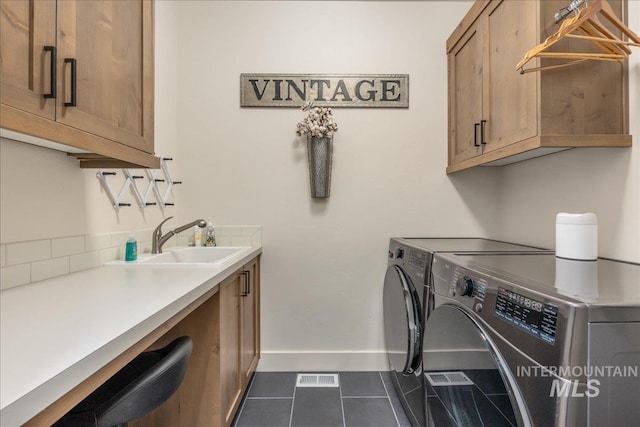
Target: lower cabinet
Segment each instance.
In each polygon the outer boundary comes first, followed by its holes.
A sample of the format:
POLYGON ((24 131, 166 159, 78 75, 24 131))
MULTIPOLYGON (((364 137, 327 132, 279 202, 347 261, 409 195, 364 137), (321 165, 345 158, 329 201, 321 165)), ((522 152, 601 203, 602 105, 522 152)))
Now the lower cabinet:
POLYGON ((238 271, 228 278, 219 285, 220 317, 219 327, 220 341, 220 382, 220 423, 215 425, 226 427, 231 425, 235 413, 241 401, 243 394, 243 375, 241 367, 242 341, 242 311, 241 296, 245 287, 245 276, 243 271, 238 271))
POLYGON ((220 372, 221 400, 220 426, 227 427, 231 425, 257 365, 260 356, 259 325, 260 266, 258 257, 247 264, 239 271, 221 283, 219 292, 220 308, 220 372))
POLYGON ((260 266, 258 258, 257 258, 244 266, 243 273, 246 282, 246 291, 241 293, 242 331, 241 363, 242 373, 242 381, 243 387, 247 387, 252 375, 256 368, 260 355, 260 285, 259 281, 260 277, 260 266))
POLYGON ((260 357, 260 262, 257 256, 218 285, 218 292, 212 296, 165 334, 151 347, 156 348, 164 346, 178 336, 190 335, 194 342, 193 352, 183 383, 174 395, 165 403, 143 419, 129 423, 129 427, 229 427, 232 423, 260 357))

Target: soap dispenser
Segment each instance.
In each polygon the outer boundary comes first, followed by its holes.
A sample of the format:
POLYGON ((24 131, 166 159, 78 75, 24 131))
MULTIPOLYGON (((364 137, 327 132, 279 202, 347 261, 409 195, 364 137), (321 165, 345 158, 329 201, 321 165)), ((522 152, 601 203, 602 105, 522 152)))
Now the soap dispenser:
POLYGON ((126 242, 125 249, 125 261, 136 261, 137 259, 137 242, 135 238, 134 234, 130 234, 129 238, 126 242))
POLYGON ((208 218, 207 222, 206 233, 205 246, 210 247, 216 246, 215 231, 211 218, 208 218))
POLYGON ((203 246, 202 241, 202 229, 200 226, 196 225, 194 227, 194 246, 199 247, 203 246))

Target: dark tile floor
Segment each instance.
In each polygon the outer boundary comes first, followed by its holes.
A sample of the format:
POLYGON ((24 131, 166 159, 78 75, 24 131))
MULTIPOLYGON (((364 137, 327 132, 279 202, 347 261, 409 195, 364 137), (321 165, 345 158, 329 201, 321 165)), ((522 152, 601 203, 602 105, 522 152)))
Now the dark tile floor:
POLYGON ((309 388, 295 387, 297 372, 258 372, 254 376, 233 425, 237 427, 393 427, 410 427, 387 372, 339 372, 339 387, 309 388))
POLYGON ((517 425, 508 395, 498 371, 494 370, 468 370, 464 372, 474 385, 443 386, 433 387, 426 381, 428 407, 429 415, 435 425, 440 427, 477 426, 506 427, 513 427, 517 425))
MULTIPOLYGON (((339 387, 309 388, 295 387, 297 372, 258 372, 254 376, 234 422, 233 427, 411 427, 398 398, 388 372, 339 372, 339 387)), ((439 427, 473 426, 514 427, 516 423, 509 399, 499 373, 494 370, 470 370, 464 372, 473 383, 472 385, 445 386, 432 387, 426 380, 430 422, 439 427)), ((420 390, 415 390, 415 397, 420 398, 420 390)))

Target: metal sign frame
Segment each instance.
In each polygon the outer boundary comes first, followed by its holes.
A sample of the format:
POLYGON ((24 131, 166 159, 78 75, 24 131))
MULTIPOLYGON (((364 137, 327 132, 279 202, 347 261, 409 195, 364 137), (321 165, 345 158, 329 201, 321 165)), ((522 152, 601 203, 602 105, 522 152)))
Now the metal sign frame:
POLYGON ((409 74, 265 74, 243 73, 240 76, 240 107, 287 107, 298 108, 308 101, 312 101, 317 106, 326 106, 336 108, 409 108, 409 74))

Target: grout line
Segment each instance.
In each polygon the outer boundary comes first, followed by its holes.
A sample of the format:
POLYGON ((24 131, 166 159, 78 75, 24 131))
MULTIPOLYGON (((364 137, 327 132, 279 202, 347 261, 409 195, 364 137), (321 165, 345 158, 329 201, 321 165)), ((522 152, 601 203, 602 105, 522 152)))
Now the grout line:
POLYGON ((388 396, 343 396, 342 399, 388 399, 388 396))
POLYGON ((388 397, 387 395, 381 396, 379 395, 375 396, 371 395, 373 396, 344 396, 341 398, 346 399, 388 399, 388 397))
MULTIPOLYGON (((450 421, 452 421, 455 425, 455 419, 452 415, 448 408, 444 403, 434 388, 435 397, 440 403, 447 413, 448 416, 450 421)), ((428 413, 428 403, 427 403, 425 408, 427 413, 428 413)), ((428 399, 425 400, 428 402, 428 399)))
POLYGON ((276 396, 272 397, 268 396, 270 397, 261 396, 263 397, 248 397, 247 395, 246 400, 283 400, 287 399, 289 400, 293 399, 292 397, 276 396))
POLYGON ((290 427, 292 426, 292 421, 294 409, 295 401, 295 396, 297 387, 296 386, 297 380, 297 376, 299 373, 300 372, 296 372, 296 380, 294 383, 294 387, 292 399, 290 415, 289 426, 290 427))
POLYGON ((246 394, 242 402, 242 404, 238 412, 235 417, 235 422, 233 423, 233 427, 237 427, 238 423, 240 419, 245 405, 254 382, 257 373, 254 373, 254 374, 251 379, 249 386, 246 392, 246 394))
POLYGON ((385 389, 387 400, 388 400, 390 405, 395 419, 398 426, 399 427, 400 427, 399 419, 398 419, 397 415, 390 398, 389 393, 385 384, 384 379, 381 372, 378 372, 384 389, 385 389))
POLYGON ((346 421, 344 412, 344 408, 342 392, 341 387, 342 387, 342 383, 339 372, 338 371, 339 390, 340 398, 340 402, 342 414, 343 427, 346 427, 346 421))
POLYGON ((405 392, 405 394, 409 394, 421 388, 421 386, 417 386, 417 387, 411 390, 405 392))
MULTIPOLYGON (((484 393, 484 392, 478 385, 474 383, 473 386, 479 390, 480 392, 485 398, 503 417, 507 422, 510 425, 512 425, 510 420, 496 404, 492 399, 490 399, 488 394, 484 393)), ((504 394, 491 394, 494 395, 506 395, 504 394)))

